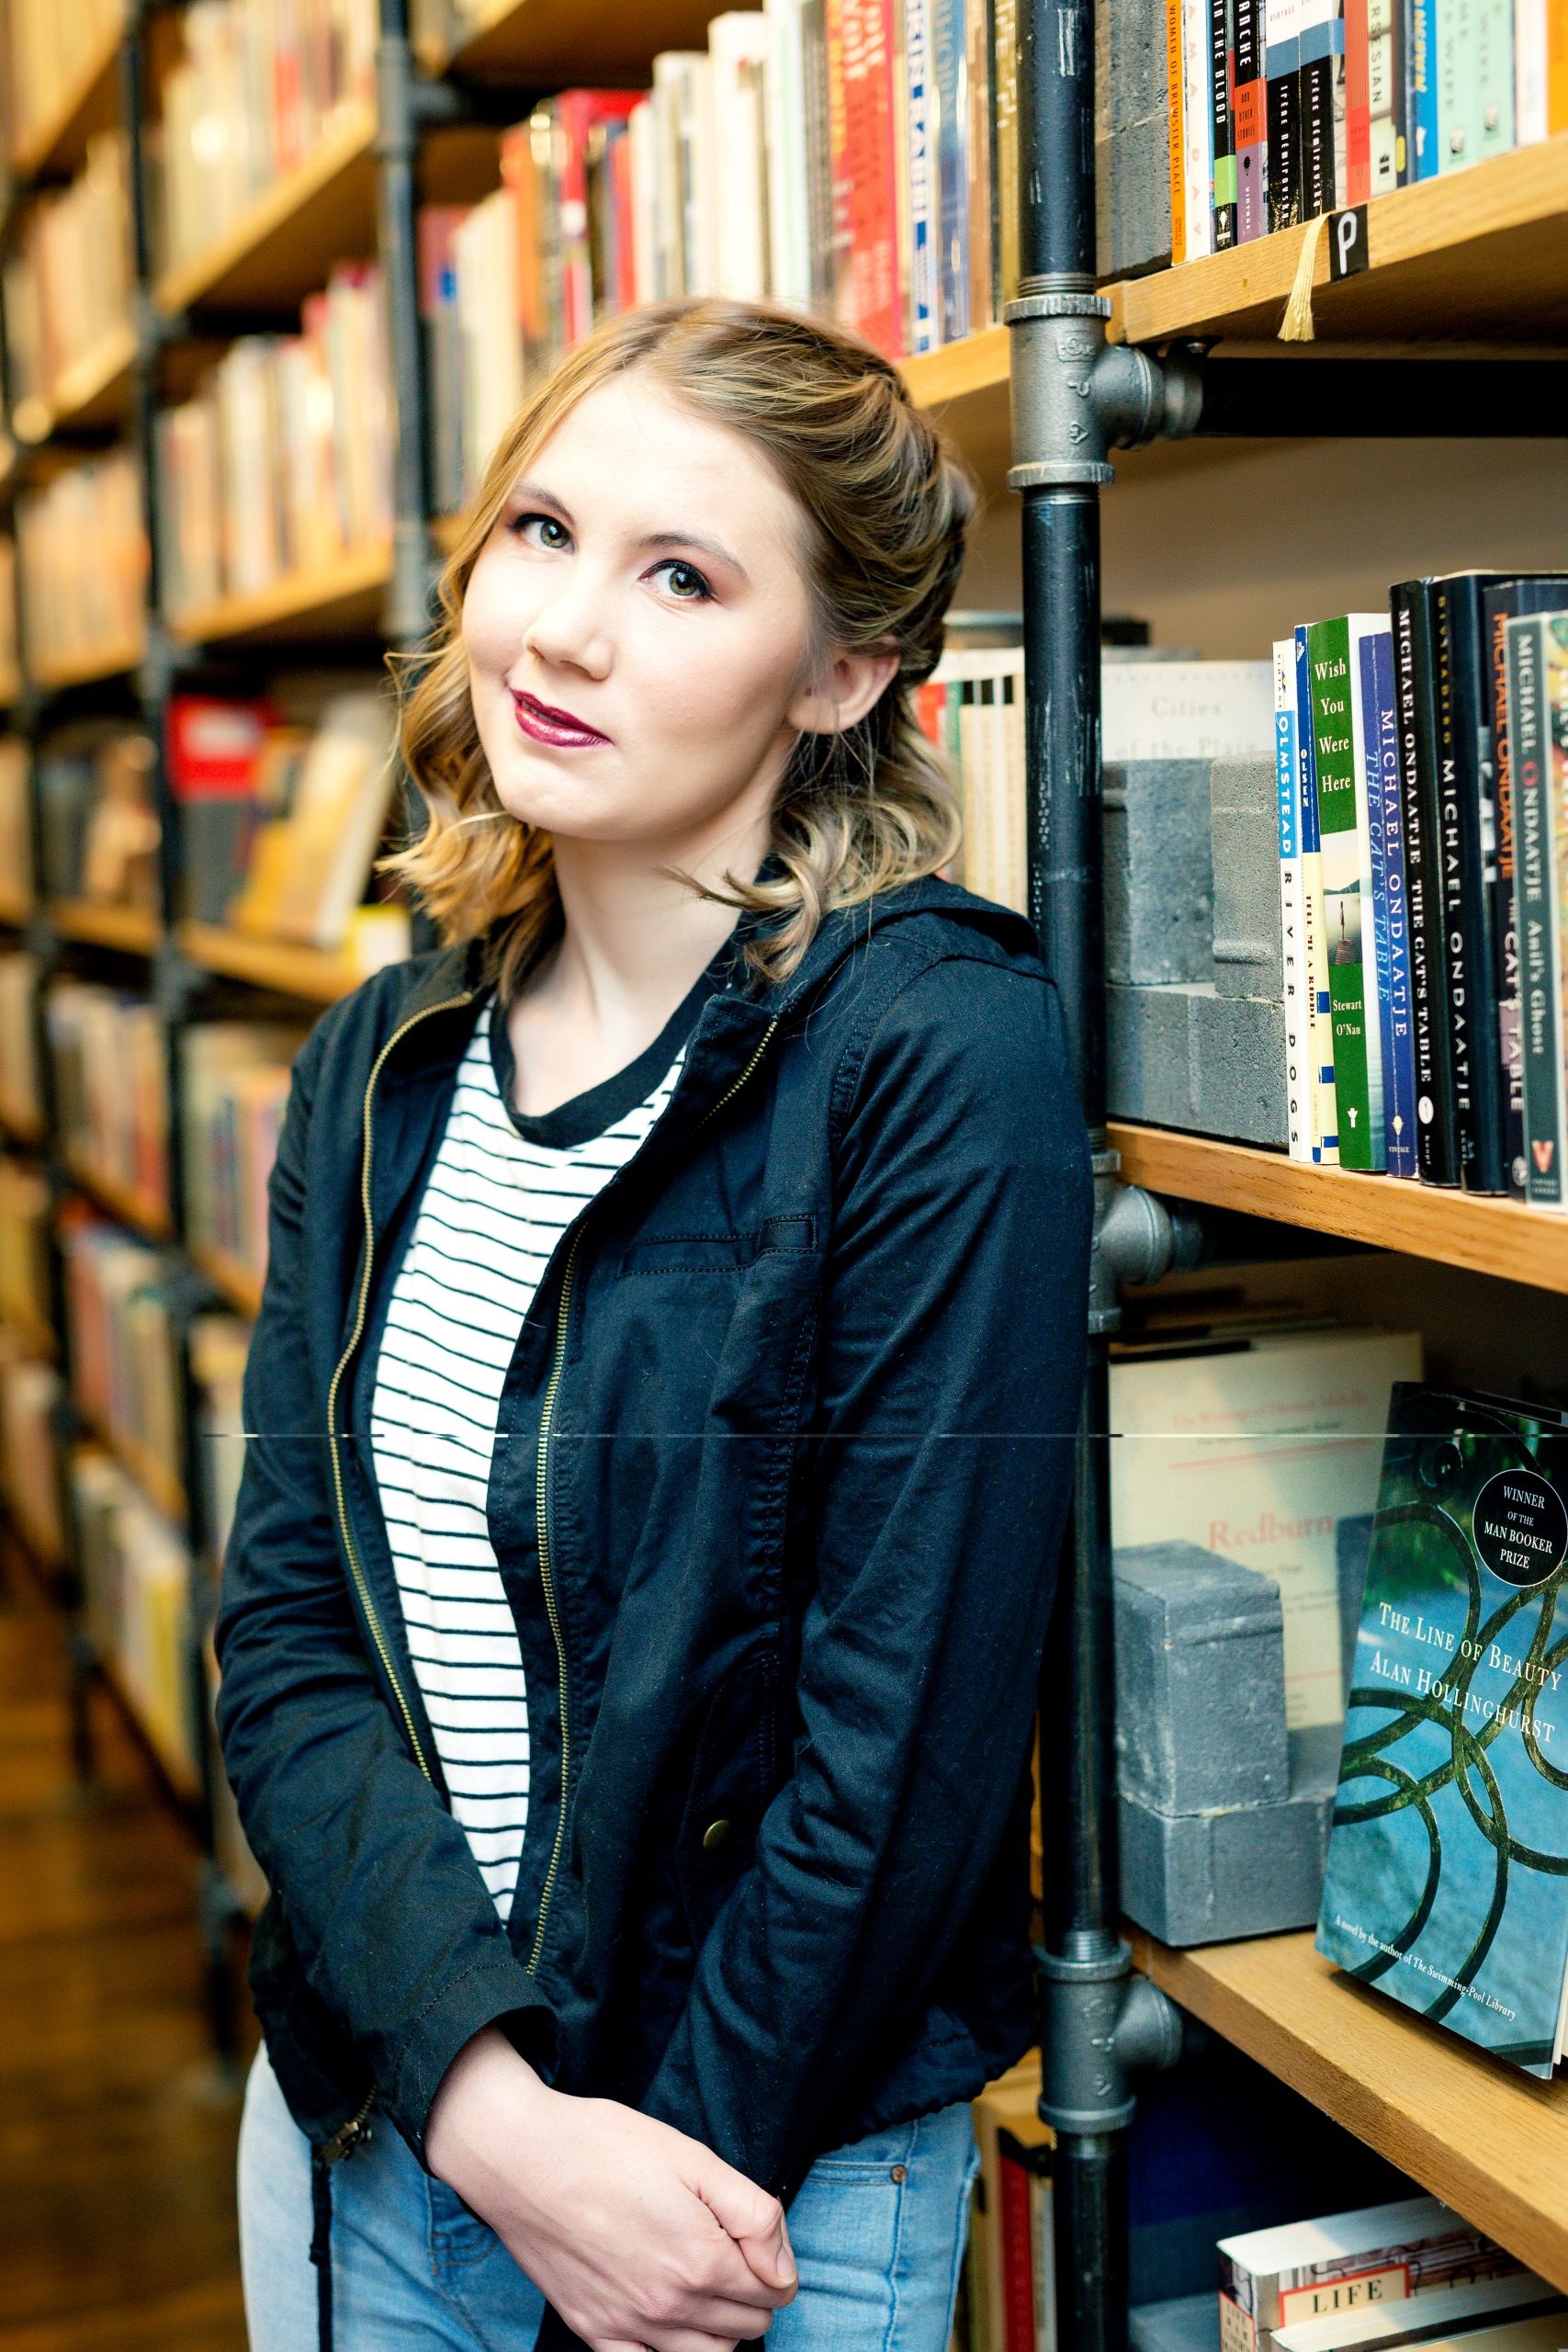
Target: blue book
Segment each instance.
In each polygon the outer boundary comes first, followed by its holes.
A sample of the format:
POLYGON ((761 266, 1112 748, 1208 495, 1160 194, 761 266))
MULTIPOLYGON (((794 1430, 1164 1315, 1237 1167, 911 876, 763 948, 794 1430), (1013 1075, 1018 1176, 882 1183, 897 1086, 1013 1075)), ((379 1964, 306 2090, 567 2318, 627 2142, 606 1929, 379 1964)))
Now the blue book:
POLYGON ((1362 639, 1359 649, 1364 723, 1364 750, 1371 850, 1377 998, 1382 1049, 1384 1128, 1388 1174, 1411 1178, 1417 1176, 1415 1117, 1414 1042, 1411 1023, 1408 922, 1404 900, 1404 877, 1397 731, 1393 690, 1392 630, 1362 639))
POLYGON ((905 0, 905 56, 907 78, 910 257, 908 298, 910 353, 918 355, 936 348, 940 316, 937 286, 938 206, 936 164, 932 142, 932 102, 929 0, 905 0))
POLYGON ((1494 2055, 1544 2078, 1554 2067, 1568 1961, 1568 1658, 1561 1634, 1568 1563, 1568 1418, 1540 1407, 1404 1382, 1394 1384, 1352 1675, 1316 1947, 1350 1974, 1494 2055))
POLYGON ((1406 49, 1407 117, 1411 153, 1408 176, 1415 181, 1437 176, 1439 167, 1437 28, 1438 0, 1405 0, 1408 7, 1406 49))
POLYGON ((1295 729, 1299 772, 1303 964, 1307 1008, 1307 1038, 1313 1104, 1313 1161, 1321 1164, 1337 1164, 1339 1155, 1333 1043, 1333 1020, 1328 966, 1307 630, 1299 624, 1294 630, 1296 716, 1295 729))
POLYGON ((938 248, 936 274, 942 343, 958 340, 968 333, 970 319, 969 259, 969 198, 970 187, 965 8, 963 0, 932 0, 930 26, 931 51, 929 81, 934 103, 938 248))

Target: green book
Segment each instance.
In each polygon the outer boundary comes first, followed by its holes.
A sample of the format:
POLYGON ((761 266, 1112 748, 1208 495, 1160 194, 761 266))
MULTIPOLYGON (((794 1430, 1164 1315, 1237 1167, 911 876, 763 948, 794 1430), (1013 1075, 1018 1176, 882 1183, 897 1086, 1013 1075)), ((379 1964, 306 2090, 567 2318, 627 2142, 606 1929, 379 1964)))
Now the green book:
POLYGON ((1318 1949, 1353 1975, 1529 2074, 1550 2075, 1562 2042, 1568 1926, 1568 1416, 1508 1400, 1400 1382, 1393 1389, 1317 1934, 1318 1949))
POLYGON ((1568 613, 1521 616, 1506 623, 1506 669, 1518 943, 1523 1116, 1528 1199, 1539 1207, 1562 1208, 1565 1194, 1562 1156, 1568 1142, 1568 1102, 1565 1099, 1564 938, 1568 927, 1568 613))
POLYGON ((1359 647, 1363 637, 1388 629, 1383 615, 1353 615, 1309 626, 1307 643, 1322 865, 1324 928, 1326 935, 1339 1163, 1363 1171, 1386 1169, 1381 1025, 1378 1012, 1372 922, 1372 881, 1364 753, 1366 735, 1361 703, 1359 647))

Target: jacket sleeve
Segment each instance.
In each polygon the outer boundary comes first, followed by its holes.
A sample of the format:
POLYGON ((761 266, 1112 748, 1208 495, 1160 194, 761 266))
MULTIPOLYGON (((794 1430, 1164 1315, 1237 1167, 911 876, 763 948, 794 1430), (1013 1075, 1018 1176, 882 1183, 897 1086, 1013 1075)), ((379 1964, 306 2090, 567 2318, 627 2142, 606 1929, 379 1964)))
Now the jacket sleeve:
POLYGON ((323 1403, 310 1373, 304 1216, 312 1101, 322 1049, 319 1027, 298 1057, 269 1190, 269 1268, 243 1383, 245 1460, 225 1563, 216 1642, 221 1679, 217 1714, 225 1760, 247 1838, 281 1907, 309 1984, 355 2046, 393 2122, 420 2156, 430 2106, 451 2060, 480 2028, 500 2020, 530 2057, 544 2058, 551 2041, 549 2009, 511 1947, 460 1826, 416 1763, 376 1674, 355 1615, 340 1543, 323 1403))
POLYGON ((907 2030, 997 1855, 1025 1765, 1055 1562, 1070 1495, 1083 1370, 1092 1193, 1087 1136, 1070 1078, 1056 991, 1041 975, 954 958, 911 979, 840 1078, 850 1102, 837 1163, 817 1420, 802 1462, 813 1587, 803 1621, 794 1774, 763 1814, 755 1855, 701 1949, 689 1997, 646 2104, 777 2193, 793 2190, 867 2056, 907 2030))

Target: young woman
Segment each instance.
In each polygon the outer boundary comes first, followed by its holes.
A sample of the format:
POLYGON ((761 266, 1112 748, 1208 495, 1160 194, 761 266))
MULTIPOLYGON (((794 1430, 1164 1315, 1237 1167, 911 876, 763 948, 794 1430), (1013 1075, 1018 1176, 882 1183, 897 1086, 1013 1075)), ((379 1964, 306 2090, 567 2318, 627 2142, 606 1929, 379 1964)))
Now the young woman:
POLYGON ((577 348, 505 435, 443 579, 443 620, 406 707, 403 745, 431 822, 397 863, 450 944, 375 978, 323 1018, 299 1056, 272 1189, 269 1273, 245 1376, 247 1453, 218 1629, 224 1755, 272 1895, 257 1931, 252 1982, 265 2040, 248 2090, 240 2163, 244 2277, 254 2351, 586 2343, 596 2352, 724 2352, 767 2331, 783 2352, 942 2352, 975 2163, 966 2102, 1031 2042, 1027 1748, 1081 1386, 1091 1184, 1056 1000, 1022 921, 937 878, 959 841, 950 779, 913 721, 910 694, 936 663, 971 503, 964 483, 886 361, 833 328, 760 308, 703 301, 620 318, 577 348))

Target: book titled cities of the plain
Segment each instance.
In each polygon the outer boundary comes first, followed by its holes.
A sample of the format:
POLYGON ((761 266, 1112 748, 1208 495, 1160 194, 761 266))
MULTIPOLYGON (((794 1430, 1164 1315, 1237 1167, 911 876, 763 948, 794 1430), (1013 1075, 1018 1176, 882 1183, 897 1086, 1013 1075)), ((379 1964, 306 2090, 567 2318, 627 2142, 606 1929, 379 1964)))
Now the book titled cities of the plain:
POLYGON ((1568 1992, 1568 1626, 1562 1591, 1568 1564, 1568 1418, 1541 1407, 1401 1382, 1393 1390, 1317 1937, 1318 1949, 1349 1973, 1495 2055, 1545 2077, 1562 2051, 1568 1992))

